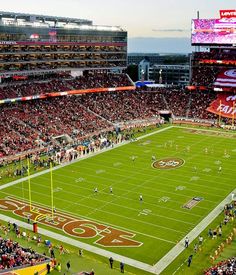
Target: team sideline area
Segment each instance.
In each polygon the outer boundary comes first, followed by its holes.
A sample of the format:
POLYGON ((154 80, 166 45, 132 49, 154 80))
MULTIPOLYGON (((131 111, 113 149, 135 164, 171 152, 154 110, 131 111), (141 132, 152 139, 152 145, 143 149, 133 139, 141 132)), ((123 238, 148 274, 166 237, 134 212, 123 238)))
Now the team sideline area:
POLYGON ((162 128, 161 131, 136 141, 134 136, 132 142, 128 144, 53 171, 53 187, 55 212, 53 223, 49 218, 51 211, 51 189, 50 172, 31 179, 31 190, 32 208, 38 211, 29 211, 29 186, 27 180, 23 182, 1 190, 1 200, 2 210, 8 215, 25 221, 29 212, 31 221, 37 219, 39 224, 49 226, 53 232, 62 233, 76 239, 82 238, 84 242, 117 254, 126 256, 149 265, 153 265, 178 243, 234 189, 234 184, 231 169, 235 161, 235 136, 229 132, 182 127, 162 128), (132 250, 136 247, 136 253, 132 250), (63 219, 64 222, 57 223, 63 219))
MULTIPOLYGON (((58 11, 64 1, 49 0, 46 6, 41 0, 39 9, 36 2, 34 9, 41 11, 53 4, 53 14, 83 14, 87 5, 91 14, 96 10, 95 20, 99 13, 103 23, 117 18, 116 25, 99 25, 88 19, 41 14, 0 11, 0 230, 0 274, 11 275, 67 274, 72 275, 114 275, 122 273, 133 275, 159 274, 164 275, 208 275, 235 274, 236 200, 236 122, 236 10, 220 10, 218 18, 200 18, 199 11, 196 18, 191 18, 203 1, 175 9, 176 0, 171 2, 173 9, 162 10, 163 1, 159 1, 158 7, 149 9, 147 21, 145 20, 147 3, 136 3, 127 15, 128 2, 113 6, 112 1, 97 5, 68 0, 65 10, 58 11), (138 45, 132 42, 136 35, 119 23, 122 17, 141 31, 138 8, 142 7, 142 28, 151 18, 158 21, 158 28, 150 28, 151 33, 139 34, 136 41, 144 40, 138 45), (177 27, 179 21, 173 26, 166 24, 170 14, 173 21, 178 10, 184 11, 184 25, 177 27), (168 41, 178 41, 183 44, 178 51, 178 43, 166 43, 165 52, 172 47, 172 53, 156 52, 168 36, 168 41), (144 44, 148 47, 155 47, 154 52, 131 53, 129 49, 134 46, 144 50, 144 44), (183 47, 189 35, 188 51, 183 47), (164 20, 157 14, 165 14, 164 20), (124 4, 121 14, 119 7, 124 4), (155 17, 150 15, 155 9, 155 17)), ((26 0, 22 0, 18 8, 23 10, 26 0)), ((4 1, 6 6, 15 0, 4 1)), ((150 1, 154 7, 158 1, 150 1)))

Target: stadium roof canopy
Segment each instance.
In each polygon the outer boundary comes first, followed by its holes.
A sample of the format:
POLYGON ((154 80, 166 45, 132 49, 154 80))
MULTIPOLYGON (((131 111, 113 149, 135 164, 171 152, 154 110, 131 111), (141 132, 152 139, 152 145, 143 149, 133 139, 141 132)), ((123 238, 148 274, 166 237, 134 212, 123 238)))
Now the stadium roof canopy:
POLYGON ((61 22, 70 23, 81 24, 92 25, 93 22, 90 20, 74 18, 64 17, 53 16, 41 15, 32 14, 24 13, 20 13, 8 12, 0 11, 0 19, 3 18, 22 19, 26 20, 27 21, 48 21, 61 22))
POLYGON ((105 26, 93 25, 93 22, 90 20, 73 18, 65 17, 52 16, 21 13, 17 13, 0 11, 0 25, 9 26, 24 27, 34 27, 39 28, 37 27, 48 28, 54 28, 75 29, 86 30, 117 31, 124 31, 124 29, 119 26, 105 26))

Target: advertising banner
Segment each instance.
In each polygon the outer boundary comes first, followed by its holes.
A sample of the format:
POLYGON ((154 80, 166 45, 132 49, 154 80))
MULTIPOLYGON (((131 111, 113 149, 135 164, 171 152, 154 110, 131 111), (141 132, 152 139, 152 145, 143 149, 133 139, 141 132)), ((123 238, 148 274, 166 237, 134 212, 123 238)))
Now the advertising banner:
POLYGON ((236 10, 220 10, 220 18, 236 18, 236 10))
POLYGON ((221 93, 219 93, 217 98, 216 101, 215 99, 207 109, 207 111, 218 115, 223 117, 232 118, 236 118, 236 96, 235 94, 221 93))
POLYGON ((130 91, 135 90, 135 86, 126 86, 126 87, 106 88, 98 88, 79 90, 74 90, 62 92, 54 92, 31 96, 7 99, 0 100, 0 104, 11 103, 21 101, 25 101, 39 99, 43 99, 51 97, 55 97, 71 95, 93 93, 115 92, 124 91, 130 91))

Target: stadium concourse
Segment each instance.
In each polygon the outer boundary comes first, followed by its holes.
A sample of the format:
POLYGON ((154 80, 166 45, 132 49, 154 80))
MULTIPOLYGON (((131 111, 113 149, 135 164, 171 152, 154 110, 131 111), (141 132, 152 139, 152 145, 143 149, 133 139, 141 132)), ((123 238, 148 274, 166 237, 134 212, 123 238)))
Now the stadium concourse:
MULTIPOLYGON (((127 121, 157 118, 160 110, 168 110, 176 117, 199 119, 214 119, 214 115, 206 111, 206 109, 215 97, 215 94, 210 92, 205 93, 196 91, 192 92, 177 88, 170 88, 151 91, 126 91, 102 93, 95 93, 85 94, 81 96, 69 96, 55 97, 42 100, 9 103, 0 105, 1 121, 0 153, 2 158, 25 152, 34 149, 40 150, 55 145, 55 141, 54 137, 66 135, 75 143, 83 137, 102 131, 113 129, 115 124, 127 121)), ((87 82, 86 78, 64 80, 50 80, 46 85, 45 83, 38 85, 34 83, 20 84, 14 88, 0 88, 3 89, 12 89, 19 94, 28 95, 34 90, 43 89, 46 87, 56 88, 57 86, 62 91, 66 84, 75 88, 90 88, 98 85, 103 86, 110 86, 114 87, 118 86, 127 85, 129 79, 124 75, 114 76, 107 76, 89 77, 87 82)))

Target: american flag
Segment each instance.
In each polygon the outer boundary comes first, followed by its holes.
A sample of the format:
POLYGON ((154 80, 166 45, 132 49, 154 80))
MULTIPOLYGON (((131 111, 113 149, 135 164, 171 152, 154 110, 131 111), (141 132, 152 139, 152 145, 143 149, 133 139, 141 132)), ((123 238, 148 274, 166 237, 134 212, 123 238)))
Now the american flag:
POLYGON ((224 70, 219 73, 214 84, 215 87, 236 87, 236 69, 231 69, 229 70, 224 70))

